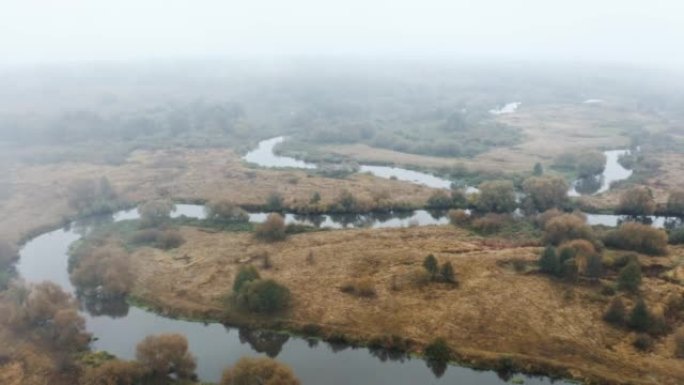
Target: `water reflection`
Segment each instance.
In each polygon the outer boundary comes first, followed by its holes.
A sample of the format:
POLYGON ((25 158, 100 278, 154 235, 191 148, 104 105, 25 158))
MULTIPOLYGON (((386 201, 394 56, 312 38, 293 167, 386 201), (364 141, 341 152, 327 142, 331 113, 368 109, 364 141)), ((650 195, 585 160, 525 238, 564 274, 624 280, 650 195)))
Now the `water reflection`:
POLYGON ((272 358, 276 358, 281 352, 283 347, 290 337, 286 334, 265 330, 260 330, 241 328, 239 331, 239 337, 240 343, 244 344, 247 343, 255 351, 259 353, 264 353, 272 358))
POLYGON ((127 302, 125 297, 104 297, 95 293, 88 293, 78 289, 77 290, 76 296, 80 304, 81 310, 86 312, 92 316, 106 316, 114 318, 120 318, 128 315, 130 305, 127 302))

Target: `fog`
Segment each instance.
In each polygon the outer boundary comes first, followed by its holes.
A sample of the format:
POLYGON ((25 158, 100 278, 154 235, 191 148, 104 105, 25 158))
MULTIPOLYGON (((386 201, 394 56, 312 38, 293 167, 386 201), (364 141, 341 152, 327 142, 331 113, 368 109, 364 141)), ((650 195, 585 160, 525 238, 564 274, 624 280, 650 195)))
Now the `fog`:
POLYGON ((677 43, 684 40, 684 3, 676 0, 637 1, 633 0, 584 0, 561 2, 544 0, 410 1, 406 0, 378 1, 349 0, 336 2, 307 0, 269 1, 107 0, 8 0, 3 2, 0 18, 0 66, 42 63, 163 58, 258 56, 271 55, 394 55, 414 57, 445 57, 503 61, 539 61, 608 62, 676 68, 684 62, 684 53, 677 43))

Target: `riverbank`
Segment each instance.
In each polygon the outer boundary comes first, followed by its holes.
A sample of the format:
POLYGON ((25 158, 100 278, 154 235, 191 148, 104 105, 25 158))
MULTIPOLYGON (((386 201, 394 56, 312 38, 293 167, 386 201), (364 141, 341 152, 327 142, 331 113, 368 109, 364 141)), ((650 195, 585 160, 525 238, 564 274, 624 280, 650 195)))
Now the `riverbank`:
MULTIPOLYGON (((165 314, 194 318, 221 319, 228 323, 295 331, 327 338, 342 338, 347 342, 369 345, 373 341, 395 335, 412 342, 412 351, 419 351, 435 337, 444 337, 461 361, 480 367, 496 367, 506 358, 525 371, 563 374, 590 383, 678 384, 684 377, 681 361, 668 356, 671 340, 659 340, 652 354, 638 353, 631 345, 632 333, 610 327, 600 319, 610 298, 599 294, 600 286, 573 286, 534 274, 521 274, 508 267, 513 259, 531 263, 536 260, 538 249, 529 247, 507 248, 488 246, 484 239, 452 227, 416 228, 372 230, 351 230, 294 235, 284 242, 273 244, 255 243, 249 234, 204 232, 191 228, 181 229, 187 243, 169 252, 148 248, 135 251, 133 259, 138 276, 133 295, 165 314), (268 253, 273 267, 259 271, 264 276, 285 283, 293 293, 293 305, 289 312, 273 319, 257 317, 226 311, 225 297, 229 295, 235 271, 245 256, 268 253), (436 283, 416 284, 414 275, 420 272, 422 259, 431 252, 441 261, 451 261, 461 284, 456 288, 436 283), (341 288, 361 277, 371 281, 376 295, 363 298, 341 292, 341 288), (311 251, 314 262, 308 262, 311 251)), ((645 278, 644 294, 651 304, 662 303, 664 295, 682 288, 656 277, 645 278)))

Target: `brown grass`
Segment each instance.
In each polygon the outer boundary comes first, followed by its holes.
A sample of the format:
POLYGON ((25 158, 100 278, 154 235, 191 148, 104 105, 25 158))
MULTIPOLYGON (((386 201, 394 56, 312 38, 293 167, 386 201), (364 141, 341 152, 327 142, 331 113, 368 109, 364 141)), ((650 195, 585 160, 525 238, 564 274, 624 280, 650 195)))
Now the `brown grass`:
MULTIPOLYGON (((598 288, 562 284, 543 276, 517 273, 504 265, 512 260, 535 261, 538 254, 538 248, 496 248, 486 246, 482 239, 468 235, 464 231, 448 227, 428 227, 384 230, 357 230, 311 233, 292 236, 287 241, 269 245, 255 243, 251 235, 244 233, 208 233, 189 228, 181 230, 188 242, 176 250, 166 252, 146 248, 138 251, 139 257, 134 258, 139 276, 135 292, 138 297, 182 314, 222 314, 222 299, 230 290, 239 259, 258 250, 268 250, 275 268, 261 272, 262 276, 284 282, 293 292, 293 308, 284 320, 291 325, 316 324, 329 333, 343 333, 362 340, 375 336, 395 334, 425 344, 439 334, 463 357, 486 359, 505 353, 526 362, 569 368, 577 378, 597 378, 618 383, 653 384, 680 384, 684 379, 684 365, 673 357, 671 336, 656 342, 653 352, 647 355, 634 351, 631 334, 606 325, 600 318, 610 298, 598 296, 598 288), (420 285, 399 283, 412 281, 424 258, 429 253, 453 264, 460 281, 458 288, 438 283, 420 285), (342 293, 340 288, 357 277, 366 277, 374 283, 376 296, 363 298, 342 293), (310 250, 316 254, 316 264, 305 261, 310 250), (189 261, 177 260, 176 255, 189 255, 189 261)), ((669 292, 682 292, 682 287, 656 278, 646 278, 642 289, 650 304, 661 303, 669 292)))
POLYGON ((129 200, 140 201, 155 198, 165 194, 175 199, 194 201, 225 199, 241 205, 262 205, 270 193, 277 191, 282 194, 287 204, 306 203, 314 192, 320 192, 323 203, 331 203, 344 188, 360 199, 369 200, 381 193, 394 201, 404 201, 419 205, 424 203, 433 190, 425 187, 363 175, 354 175, 347 179, 337 179, 308 176, 303 170, 283 171, 247 168, 237 155, 230 150, 219 149, 142 151, 136 152, 122 166, 110 166, 81 163, 68 163, 48 165, 36 165, 14 164, 12 172, 12 194, 4 199, 0 198, 0 211, 4 214, 0 221, 0 237, 14 243, 27 236, 35 229, 58 226, 63 217, 76 214, 67 205, 67 188, 76 180, 107 176, 117 190, 129 200), (294 177, 300 181, 296 184, 286 183, 294 177))

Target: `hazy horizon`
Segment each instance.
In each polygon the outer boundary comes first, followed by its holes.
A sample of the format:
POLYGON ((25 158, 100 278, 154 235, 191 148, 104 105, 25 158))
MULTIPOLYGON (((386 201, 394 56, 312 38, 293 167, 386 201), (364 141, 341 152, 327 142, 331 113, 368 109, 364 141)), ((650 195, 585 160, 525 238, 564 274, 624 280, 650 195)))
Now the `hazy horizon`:
POLYGON ((9 67, 54 63, 248 57, 269 58, 308 56, 336 57, 341 56, 426 58, 436 59, 515 62, 606 63, 632 66, 676 69, 684 63, 684 51, 675 47, 672 43, 684 39, 684 3, 671 0, 651 1, 647 7, 636 1, 577 1, 563 4, 539 0, 511 1, 493 0, 481 1, 365 2, 357 0, 329 3, 301 0, 289 2, 257 1, 236 4, 217 1, 192 2, 187 0, 150 0, 145 2, 126 0, 115 2, 76 0, 53 2, 42 0, 25 0, 5 4, 0 19, 0 66, 9 67))

